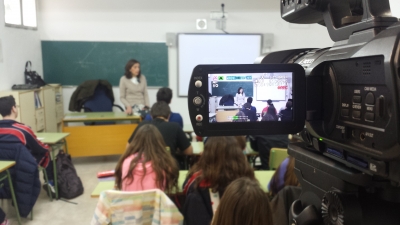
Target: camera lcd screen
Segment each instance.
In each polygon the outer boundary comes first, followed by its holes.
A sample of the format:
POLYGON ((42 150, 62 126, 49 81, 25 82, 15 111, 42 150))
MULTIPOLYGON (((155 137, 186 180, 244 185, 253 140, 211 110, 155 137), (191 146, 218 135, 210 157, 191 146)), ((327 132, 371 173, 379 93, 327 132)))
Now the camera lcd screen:
POLYGON ((293 72, 274 72, 272 73, 222 73, 208 74, 209 110, 209 123, 248 122, 286 121, 293 121, 293 109, 292 88, 293 72))

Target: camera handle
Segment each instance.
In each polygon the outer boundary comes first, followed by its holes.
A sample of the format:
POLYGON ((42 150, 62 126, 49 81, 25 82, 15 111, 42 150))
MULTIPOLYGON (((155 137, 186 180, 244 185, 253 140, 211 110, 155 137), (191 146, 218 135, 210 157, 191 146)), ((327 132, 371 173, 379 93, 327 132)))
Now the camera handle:
MULTIPOLYGON (((357 21, 360 19, 355 18, 354 23, 349 25, 345 25, 343 21, 354 16, 352 15, 351 4, 349 4, 348 0, 329 0, 327 7, 323 14, 324 21, 327 28, 330 36, 332 40, 336 42, 338 41, 347 40, 354 32, 370 29, 376 29, 375 33, 378 33, 381 29, 389 26, 399 21, 399 19, 391 16, 391 13, 389 0, 362 0, 363 14, 360 21, 357 21)), ((353 6, 360 5, 361 2, 357 2, 356 0, 353 0, 353 6)))
POLYGON ((321 219, 321 215, 317 212, 317 210, 314 205, 309 205, 305 207, 303 207, 303 202, 302 204, 301 200, 298 200, 294 201, 290 208, 289 215, 289 225, 318 225, 322 223, 321 219))

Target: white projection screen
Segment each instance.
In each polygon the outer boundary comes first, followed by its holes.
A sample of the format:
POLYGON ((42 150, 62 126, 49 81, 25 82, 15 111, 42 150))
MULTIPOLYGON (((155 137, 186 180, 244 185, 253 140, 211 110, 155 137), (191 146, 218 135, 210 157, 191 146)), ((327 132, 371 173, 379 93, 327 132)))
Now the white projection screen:
POLYGON ((262 34, 178 34, 178 96, 183 97, 188 96, 188 85, 194 67, 200 64, 253 64, 256 58, 260 56, 261 52, 262 34))

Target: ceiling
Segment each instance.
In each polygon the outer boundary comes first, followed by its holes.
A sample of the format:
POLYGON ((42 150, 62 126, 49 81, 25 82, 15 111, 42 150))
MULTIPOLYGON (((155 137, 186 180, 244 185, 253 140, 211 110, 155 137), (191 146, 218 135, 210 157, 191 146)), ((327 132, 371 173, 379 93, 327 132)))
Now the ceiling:
POLYGON ((81 9, 87 11, 91 9, 95 11, 101 10, 106 11, 180 11, 178 12, 187 11, 220 11, 221 7, 221 3, 225 3, 225 12, 236 11, 275 11, 279 10, 279 4, 280 0, 223 0, 219 1, 211 0, 83 0, 76 1, 74 0, 41 0, 39 4, 41 9, 49 9, 57 11, 72 10, 80 11, 81 9))

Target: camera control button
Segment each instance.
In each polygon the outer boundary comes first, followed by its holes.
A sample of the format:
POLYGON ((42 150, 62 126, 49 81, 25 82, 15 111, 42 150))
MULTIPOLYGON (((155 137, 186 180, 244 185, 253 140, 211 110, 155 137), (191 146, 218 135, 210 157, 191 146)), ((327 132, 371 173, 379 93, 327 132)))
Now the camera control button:
POLYGON ((201 105, 203 101, 201 97, 198 96, 193 99, 193 102, 196 106, 200 106, 201 105))
POLYGON ((367 121, 371 121, 372 123, 375 119, 375 114, 370 112, 367 112, 365 115, 365 120, 367 121))
POLYGON ((361 103, 362 98, 360 97, 362 96, 353 96, 353 102, 356 103, 361 103))
POLYGON ((370 92, 366 95, 365 104, 372 105, 376 104, 375 103, 375 97, 373 93, 371 92, 370 92))
POLYGON ((202 87, 202 81, 198 80, 195 82, 195 86, 198 88, 202 87))
POLYGON ((361 117, 361 111, 353 110, 352 115, 353 118, 360 119, 361 117))
POLYGON ((346 117, 350 116, 349 115, 349 109, 342 109, 341 112, 341 116, 346 117))
POLYGON ((196 120, 197 122, 201 122, 203 120, 203 116, 199 114, 199 115, 196 116, 196 120))

